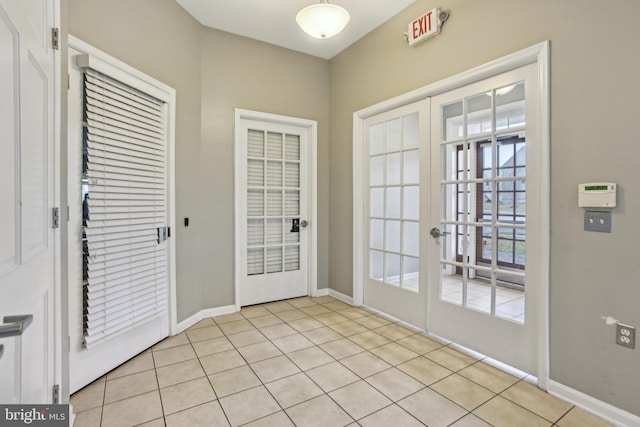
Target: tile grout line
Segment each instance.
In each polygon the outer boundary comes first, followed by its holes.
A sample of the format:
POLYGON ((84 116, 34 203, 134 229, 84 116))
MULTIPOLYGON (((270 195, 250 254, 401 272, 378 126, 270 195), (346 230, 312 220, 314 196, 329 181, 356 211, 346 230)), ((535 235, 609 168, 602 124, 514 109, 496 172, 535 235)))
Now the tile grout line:
MULTIPOLYGON (((248 390, 260 387, 264 388, 271 397, 285 414, 292 422, 295 425, 284 408, 267 387, 260 376, 258 375, 242 353, 237 349, 239 349, 229 338, 225 331, 221 329, 222 332, 232 345, 234 349, 242 358, 247 366, 260 383, 260 385, 234 393, 224 397, 230 396, 244 392, 248 390)), ((238 313, 244 317, 244 320, 247 320, 261 335, 267 339, 267 341, 273 344, 270 339, 263 334, 250 320, 243 315, 240 310, 238 313)), ((274 414, 278 412, 273 412, 275 413, 268 414, 254 420, 251 420, 243 424, 244 425, 251 423, 260 419, 265 418, 274 414)), ((280 356, 275 356, 272 358, 279 357, 280 356)), ((264 307, 269 311, 269 308, 264 307)), ((271 312, 272 316, 275 313, 271 312)), ((220 405, 224 411, 221 403, 220 405)), ((266 359, 263 360, 272 359, 270 358, 266 359)), ((231 422, 228 423, 231 425, 231 422)), ((227 419, 229 421, 228 416, 227 419)), ((225 413, 226 416, 226 410, 225 413)))
MULTIPOLYGON (((206 378, 213 393, 214 393, 215 399, 214 401, 217 402, 220 407, 225 418, 230 425, 229 419, 227 415, 219 401, 219 397, 215 390, 207 373, 200 359, 199 355, 198 355, 191 339, 188 335, 185 329, 185 333, 198 362, 204 374, 204 378, 206 378)), ((210 402, 206 402, 189 408, 182 409, 184 410, 190 409, 210 402)), ((165 417, 165 427, 166 425, 166 415, 165 417)), ((218 326, 217 325, 214 320, 214 325, 218 326)), ((182 411, 178 411, 177 414, 182 411)))
MULTIPOLYGON (((318 320, 316 316, 320 316, 324 314, 332 314, 330 313, 322 313, 317 315, 308 315, 308 317, 312 318, 322 323, 322 326, 302 332, 296 330, 297 334, 301 335, 310 341, 313 345, 308 347, 291 352, 288 353, 282 352, 282 355, 301 371, 300 372, 271 381, 271 383, 283 379, 291 377, 300 373, 304 375, 308 379, 322 391, 322 394, 319 395, 293 405, 290 407, 294 407, 299 405, 310 401, 324 395, 337 405, 352 420, 357 423, 354 417, 349 414, 345 408, 344 408, 330 396, 329 392, 327 392, 318 384, 307 374, 307 370, 302 369, 298 364, 288 356, 290 353, 294 353, 300 351, 310 348, 316 348, 322 351, 330 357, 333 361, 325 364, 319 365, 311 369, 313 369, 327 365, 331 363, 337 362, 347 370, 351 371, 345 366, 337 359, 333 355, 329 354, 317 344, 304 335, 304 332, 307 332, 311 330, 315 330, 320 329, 324 327, 328 328, 332 330, 329 325, 325 324, 319 320, 318 320)), ((268 388, 264 382, 259 378, 263 385, 289 418, 291 418, 285 408, 282 407, 275 397, 268 388)), ((347 338, 341 334, 341 338, 323 343, 324 344, 342 339, 347 338)), ((272 342, 270 338, 268 338, 270 342, 274 345, 281 351, 283 350, 278 347, 272 342)), ((284 323, 291 327, 287 321, 284 321, 284 323)), ((357 376, 361 382, 363 379, 359 376, 357 376)), ((353 383, 342 386, 345 387, 353 383)), ((333 314, 337 311, 332 310, 333 314)), ((363 351, 367 351, 364 348, 363 351)), ((343 387, 339 387, 337 390, 343 387)), ((274 313, 276 316, 278 314, 274 313)), ((345 322, 349 320, 348 318, 345 322)))
POLYGON ((162 413, 162 420, 165 427, 166 427, 166 420, 164 406, 162 399, 161 391, 159 382, 157 369, 154 357, 153 356, 153 351, 151 346, 151 357, 153 364, 154 368, 154 372, 156 381, 158 396, 162 413))

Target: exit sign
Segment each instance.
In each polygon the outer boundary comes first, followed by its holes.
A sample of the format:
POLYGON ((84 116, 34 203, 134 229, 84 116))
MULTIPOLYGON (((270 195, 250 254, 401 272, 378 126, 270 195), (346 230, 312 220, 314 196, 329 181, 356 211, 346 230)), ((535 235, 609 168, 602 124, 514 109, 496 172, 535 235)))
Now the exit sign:
POLYGON ((408 24, 408 41, 410 46, 419 43, 436 35, 440 32, 441 26, 439 19, 440 11, 436 7, 408 24))

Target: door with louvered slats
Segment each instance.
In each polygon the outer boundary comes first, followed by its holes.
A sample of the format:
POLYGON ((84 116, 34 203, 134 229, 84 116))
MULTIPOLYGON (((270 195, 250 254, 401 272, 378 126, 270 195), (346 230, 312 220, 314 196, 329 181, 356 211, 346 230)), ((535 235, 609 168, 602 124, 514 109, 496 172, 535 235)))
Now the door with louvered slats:
POLYGON ((167 336, 169 331, 169 229, 169 105, 161 92, 156 92, 132 78, 125 83, 126 78, 108 68, 95 69, 90 55, 79 55, 76 50, 70 49, 70 99, 78 99, 70 103, 69 120, 69 152, 74 153, 69 160, 70 212, 70 229, 74 236, 70 244, 69 278, 76 284, 70 286, 71 336, 70 362, 74 367, 70 375, 72 391, 77 390, 167 336))
POLYGON ((243 194, 241 218, 243 229, 241 240, 245 246, 242 253, 246 254, 245 260, 235 260, 244 264, 239 291, 240 302, 242 306, 306 295, 308 291, 307 275, 308 233, 307 199, 308 195, 307 160, 307 129, 265 122, 243 121, 242 131, 245 162, 243 174, 243 191, 235 194, 243 194))

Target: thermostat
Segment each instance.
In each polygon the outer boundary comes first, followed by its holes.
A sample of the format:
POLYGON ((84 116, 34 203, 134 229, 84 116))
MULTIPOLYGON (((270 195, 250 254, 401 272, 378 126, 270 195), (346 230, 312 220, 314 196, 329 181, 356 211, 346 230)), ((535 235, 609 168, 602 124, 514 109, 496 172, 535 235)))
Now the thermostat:
POLYGON ((605 183, 599 182, 597 183, 589 183, 579 184, 578 195, 578 203, 579 207, 593 207, 610 208, 616 206, 616 183, 605 183))

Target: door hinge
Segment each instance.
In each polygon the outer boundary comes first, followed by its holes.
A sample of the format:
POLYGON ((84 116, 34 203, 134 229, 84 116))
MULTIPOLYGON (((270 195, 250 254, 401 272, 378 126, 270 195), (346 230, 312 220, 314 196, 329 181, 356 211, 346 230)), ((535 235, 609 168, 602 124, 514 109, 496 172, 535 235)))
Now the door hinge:
POLYGON ((52 207, 52 228, 57 229, 55 228, 59 228, 60 224, 60 214, 59 209, 58 207, 54 207, 53 209, 52 207))
POLYGON ((60 388, 59 384, 55 384, 53 387, 53 391, 52 395, 53 401, 52 403, 55 404, 59 404, 60 402, 60 388))
POLYGON ((55 50, 59 50, 59 28, 52 28, 52 48, 55 50))

